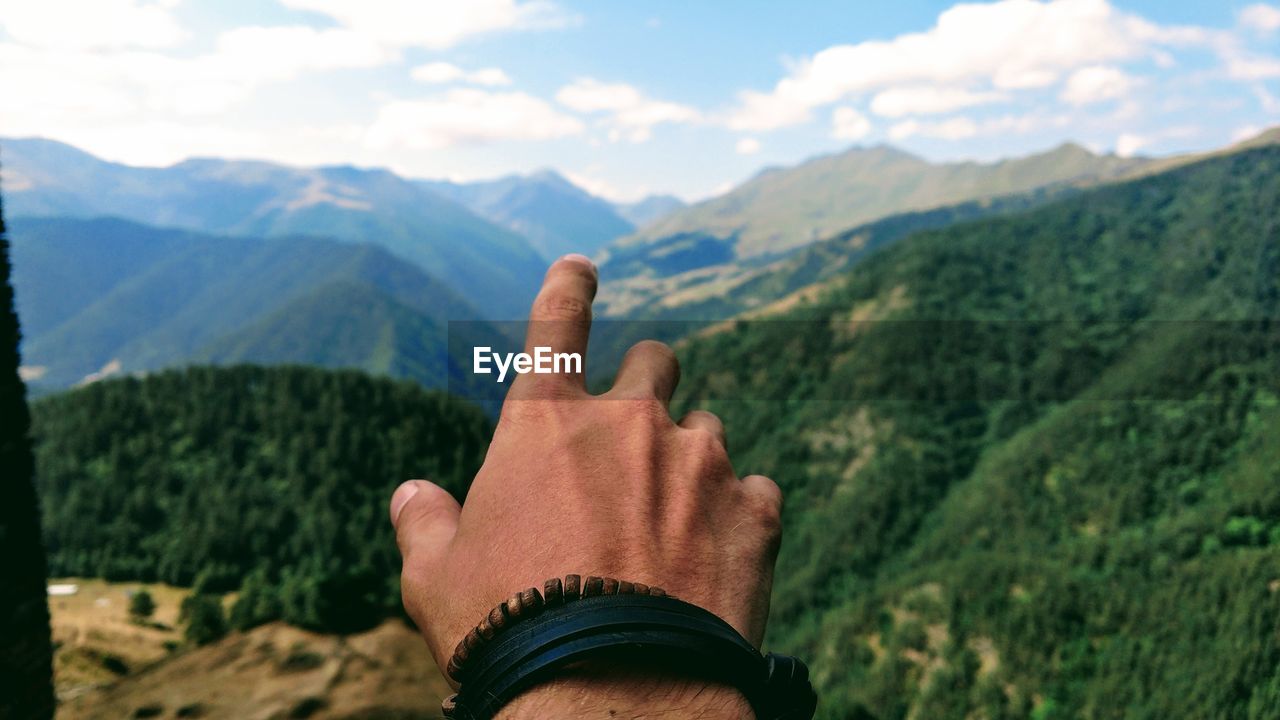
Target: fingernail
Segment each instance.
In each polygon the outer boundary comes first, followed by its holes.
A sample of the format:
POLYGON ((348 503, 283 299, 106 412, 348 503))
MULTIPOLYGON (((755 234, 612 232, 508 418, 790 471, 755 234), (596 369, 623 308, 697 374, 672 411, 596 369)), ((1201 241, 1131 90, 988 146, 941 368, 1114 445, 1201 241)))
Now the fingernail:
POLYGON ((399 515, 408 502, 419 490, 417 482, 412 480, 402 483, 393 494, 390 505, 390 511, 391 519, 393 526, 397 523, 399 515))
POLYGON ((563 256, 558 260, 574 262, 587 266, 593 273, 597 273, 597 268, 590 258, 578 253, 571 253, 563 256))

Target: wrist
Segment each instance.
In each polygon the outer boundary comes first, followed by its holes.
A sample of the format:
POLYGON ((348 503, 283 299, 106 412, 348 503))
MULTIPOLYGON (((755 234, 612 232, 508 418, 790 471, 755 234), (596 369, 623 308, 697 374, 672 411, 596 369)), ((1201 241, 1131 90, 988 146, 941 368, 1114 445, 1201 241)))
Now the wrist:
POLYGON ((697 678, 681 676, 656 666, 612 659, 602 659, 565 669, 555 678, 531 688, 518 696, 496 715, 497 720, 540 720, 547 717, 602 718, 665 718, 676 717, 703 720, 753 720, 755 716, 745 697, 734 687, 697 678))

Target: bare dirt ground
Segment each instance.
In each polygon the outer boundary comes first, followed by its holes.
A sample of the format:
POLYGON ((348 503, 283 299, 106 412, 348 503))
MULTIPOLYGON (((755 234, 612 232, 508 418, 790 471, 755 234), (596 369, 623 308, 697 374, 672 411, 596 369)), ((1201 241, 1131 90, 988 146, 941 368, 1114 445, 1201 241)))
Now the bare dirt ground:
POLYGON ((449 691, 416 631, 393 619, 368 632, 347 636, 322 635, 274 623, 198 648, 184 647, 176 622, 179 604, 187 591, 165 586, 67 579, 80 585, 77 595, 49 598, 55 644, 55 682, 59 697, 58 720, 101 718, 232 718, 250 720, 301 718, 356 720, 414 720, 439 717, 439 702, 449 691), (129 593, 145 587, 157 603, 157 611, 149 625, 140 626, 128 618, 129 593))

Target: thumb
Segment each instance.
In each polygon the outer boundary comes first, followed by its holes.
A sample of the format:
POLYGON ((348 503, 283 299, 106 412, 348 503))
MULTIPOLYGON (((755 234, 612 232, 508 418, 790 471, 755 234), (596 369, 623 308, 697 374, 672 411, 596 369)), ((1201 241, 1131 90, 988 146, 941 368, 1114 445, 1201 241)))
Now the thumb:
POLYGON ((456 532, 461 509, 459 504, 447 491, 435 484, 425 480, 410 480, 400 485, 393 494, 390 504, 391 521, 396 531, 397 541, 402 557, 407 561, 411 554, 422 558, 431 557, 443 552, 456 532))

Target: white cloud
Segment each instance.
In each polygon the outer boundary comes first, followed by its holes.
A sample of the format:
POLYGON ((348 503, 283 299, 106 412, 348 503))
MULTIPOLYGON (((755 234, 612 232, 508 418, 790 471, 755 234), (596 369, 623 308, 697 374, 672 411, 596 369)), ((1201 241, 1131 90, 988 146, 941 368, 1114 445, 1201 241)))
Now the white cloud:
POLYGON ((846 140, 860 140, 871 132, 872 126, 869 120, 861 113, 851 107, 839 107, 832 113, 832 134, 834 138, 846 140))
POLYGON ((973 137, 1032 133, 1048 128, 1064 128, 1069 126, 1073 119, 1070 115, 1035 112, 1027 114, 1008 114, 977 121, 961 116, 934 122, 909 119, 897 123, 890 127, 889 135, 892 140, 899 141, 914 137, 922 137, 944 140, 961 140, 973 137))
POLYGON ((1280 58, 1261 56, 1253 56, 1235 55, 1227 59, 1227 72, 1233 79, 1250 81, 1280 78, 1280 58))
POLYGON ((552 3, 541 0, 464 0, 280 0, 286 7, 314 11, 331 17, 344 26, 389 47, 423 47, 431 49, 447 49, 476 36, 493 32, 558 27, 571 23, 575 19, 552 3))
POLYGON ((871 111, 883 117, 896 118, 919 114, 941 114, 968 107, 1007 100, 1009 95, 999 92, 978 92, 957 88, 943 88, 927 86, 908 86, 889 89, 876 94, 871 103, 871 111))
POLYGON ((402 148, 431 149, 505 141, 549 140, 579 133, 584 129, 579 119, 561 113, 542 100, 520 92, 494 93, 476 89, 454 89, 441 96, 426 99, 393 101, 381 107, 366 136, 367 145, 376 149, 402 148))
POLYGON ((415 67, 411 72, 411 76, 414 80, 430 84, 440 84, 453 82, 463 79, 467 73, 459 67, 448 62, 434 62, 415 67))
POLYGON ((1243 8, 1238 15, 1238 21, 1243 26, 1261 33, 1269 33, 1280 29, 1280 7, 1270 5, 1262 3, 1257 3, 1243 8))
POLYGON ((490 67, 471 71, 467 76, 468 81, 479 85, 492 86, 508 85, 512 84, 512 80, 502 69, 495 67, 490 67))
POLYGON ((556 97, 560 103, 580 112, 618 111, 636 106, 644 102, 644 98, 640 91, 632 86, 622 83, 606 84, 591 78, 580 78, 570 85, 561 88, 556 97))
POLYGON ((1099 65, 1093 65, 1076 70, 1069 77, 1060 96, 1063 101, 1073 105, 1083 105, 1121 98, 1130 93, 1137 84, 1136 79, 1114 67, 1099 65))
POLYGON ((979 126, 971 119, 964 117, 957 117, 937 122, 923 122, 915 120, 906 120, 892 126, 888 132, 892 140, 902 140, 915 136, 946 140, 958 140, 972 137, 980 133, 979 126))
POLYGON ((210 75, 245 82, 255 79, 260 83, 293 79, 303 72, 348 68, 365 68, 377 66, 395 59, 396 54, 380 47, 369 38, 358 33, 340 29, 317 29, 301 26, 258 27, 250 26, 235 29, 218 36, 214 54, 198 59, 198 64, 207 66, 210 75))
POLYGON ((621 83, 604 83, 591 78, 581 78, 559 90, 556 95, 557 101, 566 107, 582 113, 608 113, 608 119, 604 122, 609 129, 609 140, 614 141, 625 139, 631 142, 643 142, 651 138, 653 126, 665 123, 687 123, 701 120, 698 111, 688 106, 649 98, 635 87, 621 83))
POLYGON ((1179 140, 1183 141, 1203 135, 1202 129, 1195 125, 1174 125, 1162 127, 1153 131, 1140 133, 1130 132, 1122 133, 1117 139, 1115 145, 1115 154, 1122 157, 1130 157, 1136 154, 1141 150, 1157 143, 1172 140, 1179 140))
POLYGON ((144 3, 134 0, 0 0, 0 25, 15 42, 28 46, 72 51, 129 48, 168 48, 179 44, 187 35, 171 15, 172 2, 154 2, 144 3))
POLYGON ((1025 134, 1041 130, 1045 128, 1063 128, 1069 126, 1072 121, 1072 116, 1065 114, 1030 113, 1022 115, 1006 115, 985 120, 980 125, 978 135, 1008 134, 1025 134))
POLYGON ((1152 142, 1151 138, 1133 133, 1123 133, 1117 139, 1115 145, 1115 154, 1121 157, 1130 157, 1134 155, 1143 147, 1147 146, 1152 142))
POLYGON ((941 13, 934 27, 924 32, 900 35, 888 41, 872 41, 830 47, 801 62, 769 92, 747 91, 740 94, 740 106, 729 116, 728 126, 741 130, 766 130, 806 121, 812 109, 838 101, 846 97, 880 89, 926 84, 942 87, 968 87, 982 83, 997 91, 1047 87, 1074 69, 1092 64, 1156 56, 1160 46, 1206 42, 1205 33, 1197 28, 1163 27, 1115 9, 1105 0, 1004 0, 986 4, 958 4, 941 13))
POLYGON ((562 175, 572 183, 590 194, 611 202, 621 203, 637 201, 650 194, 649 188, 643 185, 624 190, 608 180, 598 177, 601 170, 600 166, 594 166, 583 171, 561 171, 562 175))
POLYGON ((445 62, 433 62, 412 68, 411 77, 417 81, 430 84, 441 84, 462 82, 486 86, 495 86, 510 85, 513 81, 504 71, 496 67, 483 68, 471 71, 467 71, 455 65, 445 62))
POLYGON ((36 48, 0 41, 0 67, 22 67, 22 72, 0 73, 0 88, 7 104, 0 118, 0 131, 14 133, 19 126, 44 135, 41 126, 74 120, 86 126, 114 120, 142 123, 163 119, 157 115, 192 116, 226 112, 264 85, 290 81, 305 73, 341 68, 372 67, 389 61, 394 55, 356 34, 342 29, 318 30, 306 27, 241 27, 218 36, 211 52, 191 57, 177 57, 150 51, 77 51, 36 48))
POLYGON ((752 155, 758 153, 761 148, 761 144, 758 139, 749 137, 739 139, 735 146, 735 152, 742 155, 752 155))
POLYGON ((1233 144, 1242 142, 1253 138, 1260 134, 1265 129, 1256 125, 1246 125, 1236 129, 1232 134, 1230 142, 1233 144))
POLYGON ((1264 110, 1269 113, 1280 113, 1280 99, 1271 94, 1262 84, 1257 84, 1251 89, 1254 95, 1264 110))

